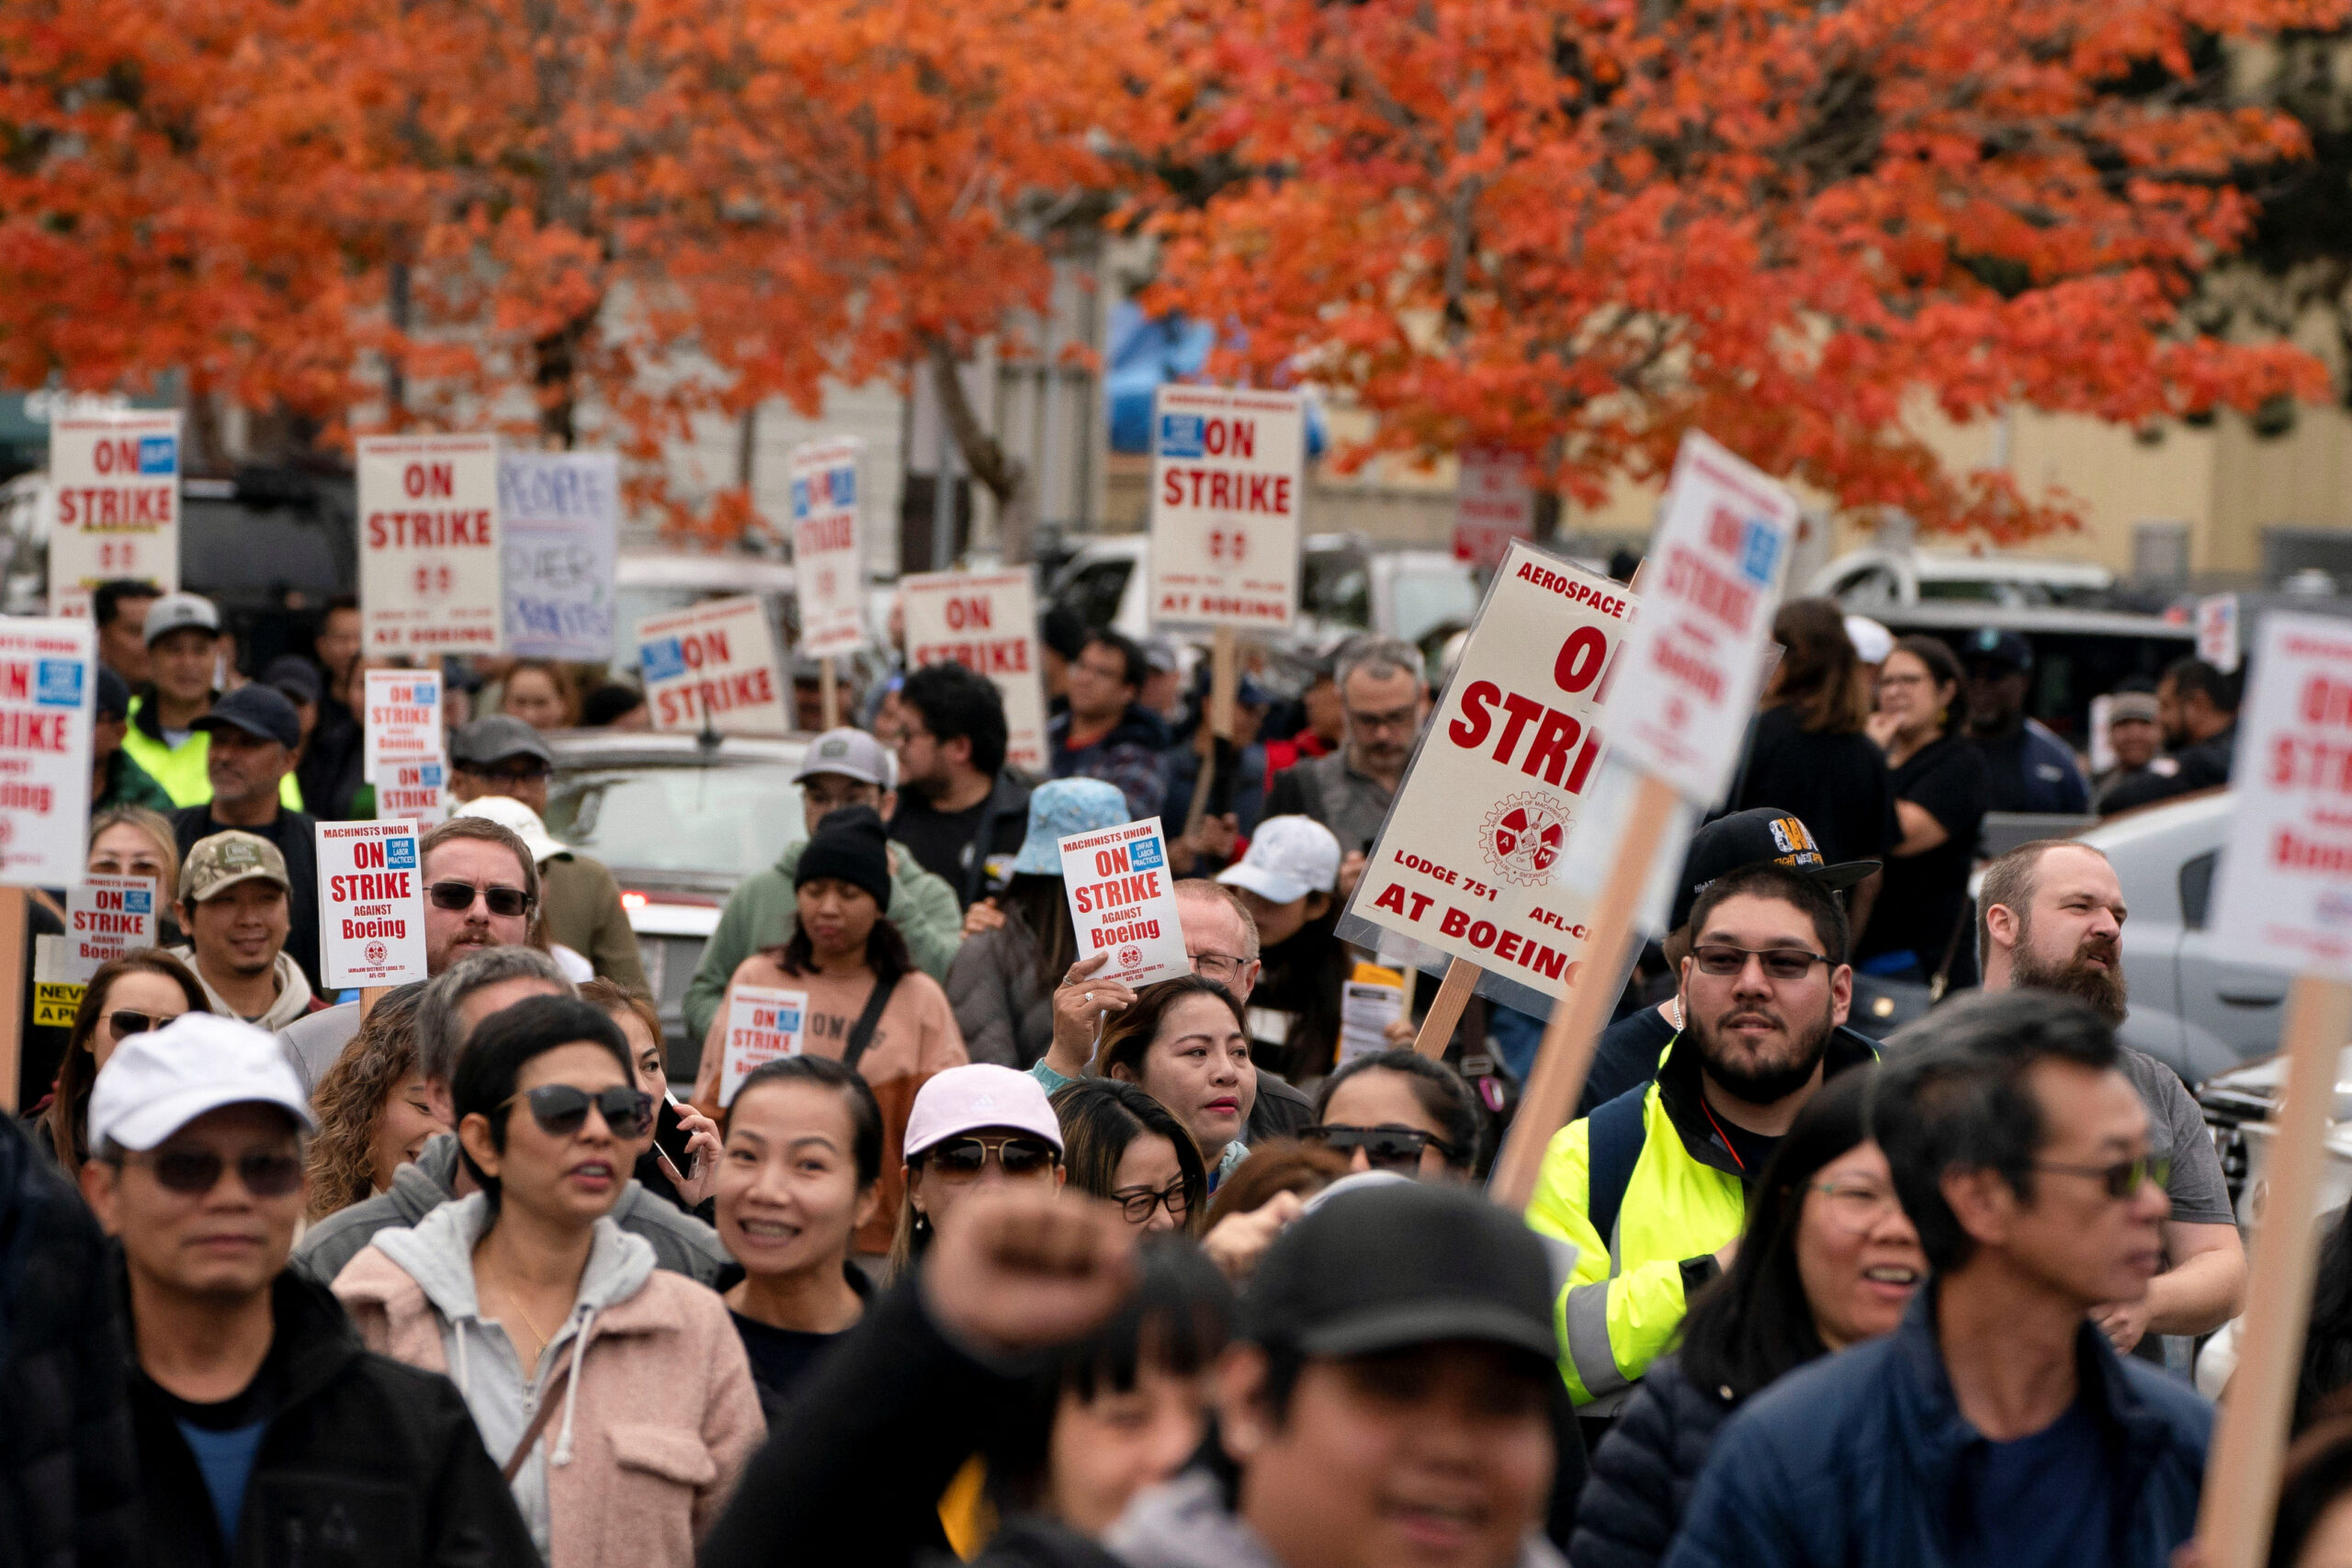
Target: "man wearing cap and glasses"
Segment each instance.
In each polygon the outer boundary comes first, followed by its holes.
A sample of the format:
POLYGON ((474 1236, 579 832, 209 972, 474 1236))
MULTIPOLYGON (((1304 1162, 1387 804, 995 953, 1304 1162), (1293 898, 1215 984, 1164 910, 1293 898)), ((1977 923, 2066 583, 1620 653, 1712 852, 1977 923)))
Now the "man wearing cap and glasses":
POLYGON ((1344 853, 1336 888, 1343 904, 1351 894, 1370 846, 1383 824, 1430 705, 1422 656, 1413 645, 1396 638, 1353 637, 1339 651, 1338 682, 1346 736, 1345 745, 1331 755, 1300 763, 1276 777, 1265 801, 1265 816, 1304 815, 1322 823, 1338 838, 1344 853))
POLYGON ((2034 663, 2032 648, 2021 635, 1987 627, 1971 634, 1961 651, 1966 677, 1967 736, 1984 756, 1991 777, 1989 810, 2016 813, 2081 814, 2089 809, 2089 786, 2070 747, 2025 712, 2028 683, 2034 663))
POLYGON ((368 1353, 330 1294, 284 1268, 305 1199, 302 1134, 313 1126, 301 1088, 270 1035, 232 1020, 196 1013, 123 1042, 98 1074, 89 1106, 93 1157, 80 1172, 84 1197, 119 1246, 133 1348, 130 1379, 147 1561, 194 1565, 303 1561, 331 1542, 338 1562, 422 1565, 466 1559, 530 1562, 530 1538, 458 1393, 448 1382, 368 1353))
MULTIPOLYGON (((184 859, 199 840, 226 829, 240 829, 270 842, 281 855, 289 882, 289 931, 285 948, 314 985, 319 977, 320 942, 314 819, 282 798, 301 742, 300 718, 291 702, 275 688, 256 682, 228 692, 192 722, 198 736, 208 742, 203 761, 210 784, 209 798, 172 814, 179 851, 184 859)), ((163 615, 169 599, 159 602, 155 615, 163 615)))
MULTIPOLYGON (((737 967, 752 953, 786 944, 798 926, 796 875, 808 839, 788 843, 774 866, 748 875, 730 896, 682 999, 682 1010, 691 1039, 706 1035, 737 967)), ((888 823, 897 807, 895 765, 883 744, 865 731, 844 728, 825 732, 810 743, 794 780, 801 791, 807 832, 812 838, 825 816, 846 807, 868 806, 888 823)), ((903 936, 916 966, 943 984, 962 937, 962 912, 952 886, 924 869, 904 845, 887 846, 891 894, 885 917, 903 936)))
MULTIPOLYGON (((198 806, 210 798, 215 788, 208 769, 209 741, 201 721, 220 696, 213 684, 223 635, 219 612, 209 601, 193 593, 175 592, 156 597, 144 617, 143 635, 149 657, 150 677, 130 700, 130 728, 123 742, 136 762, 159 783, 178 807, 198 806)), ((288 767, 275 784, 284 806, 298 810, 304 803, 288 767)), ((288 752, 300 746, 300 725, 297 717, 288 752)), ((223 820, 221 826, 249 825, 223 820)))
POLYGON ((190 942, 168 951, 196 973, 213 1010, 273 1031, 313 1010, 314 995, 300 969, 283 950, 289 926, 290 886, 284 860, 274 845, 254 834, 232 829, 201 840, 188 854, 179 883, 181 922, 190 942))

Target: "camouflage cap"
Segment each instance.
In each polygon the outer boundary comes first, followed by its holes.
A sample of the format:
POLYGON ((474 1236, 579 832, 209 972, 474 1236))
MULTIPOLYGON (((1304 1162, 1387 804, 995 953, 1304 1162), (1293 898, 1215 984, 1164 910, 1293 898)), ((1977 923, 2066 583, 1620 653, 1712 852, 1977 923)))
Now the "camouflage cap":
POLYGON ((179 883, 182 898, 192 905, 206 902, 228 887, 252 879, 266 879, 291 894, 290 881, 283 855, 274 844, 253 833, 230 829, 199 840, 189 851, 179 883))

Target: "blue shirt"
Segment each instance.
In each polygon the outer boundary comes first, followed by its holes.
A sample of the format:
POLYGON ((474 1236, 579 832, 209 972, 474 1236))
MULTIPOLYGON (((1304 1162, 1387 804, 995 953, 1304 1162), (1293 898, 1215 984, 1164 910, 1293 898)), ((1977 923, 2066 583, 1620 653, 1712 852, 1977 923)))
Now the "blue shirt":
POLYGON ((175 1425, 187 1443, 209 1492, 230 1558, 234 1561, 242 1504, 261 1440, 269 1423, 266 1417, 232 1427, 213 1429, 198 1425, 184 1417, 175 1417, 175 1425))
POLYGON ((1980 1468, 1971 1495, 1971 1536, 1955 1557, 1957 1568, 2098 1568, 2113 1561, 2113 1474, 2097 1422, 2080 1397, 2044 1430, 2011 1441, 1984 1443, 1974 1457, 1980 1468))

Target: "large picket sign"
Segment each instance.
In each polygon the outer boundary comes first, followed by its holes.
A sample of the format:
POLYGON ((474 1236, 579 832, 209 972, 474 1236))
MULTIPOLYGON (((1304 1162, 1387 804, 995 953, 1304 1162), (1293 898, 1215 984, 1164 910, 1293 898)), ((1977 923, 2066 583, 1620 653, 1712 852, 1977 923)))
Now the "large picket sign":
POLYGON ((48 560, 50 612, 54 615, 87 615, 92 589, 107 580, 129 579, 149 581, 166 592, 178 588, 179 576, 181 412, 175 411, 121 411, 55 416, 50 426, 49 474, 54 501, 48 560))
POLYGON ((358 441, 357 491, 360 517, 360 580, 365 648, 371 655, 407 652, 496 653, 503 648, 498 448, 493 435, 362 436, 358 441))
POLYGON ((92 730, 96 684, 95 633, 87 618, 9 618, 0 619, 0 885, 63 886, 81 879, 92 778, 92 730))
POLYGON ((1525 454, 1506 449, 1473 448, 1460 454, 1453 549, 1453 556, 1482 569, 1497 568, 1514 541, 1532 539, 1534 530, 1534 494, 1525 454))
POLYGON ((1041 775, 1046 767, 1046 715, 1035 593, 1029 573, 1018 570, 988 574, 938 573, 906 576, 898 584, 908 658, 913 667, 945 661, 959 662, 989 678, 1002 694, 1008 728, 1007 762, 1041 775))
POLYGON ((711 728, 721 733, 779 736, 790 733, 790 717, 763 603, 754 596, 708 601, 683 611, 639 621, 636 633, 639 661, 655 728, 697 730, 704 727, 707 711, 711 728))
POLYGON ((1154 624, 1283 630, 1292 626, 1297 613, 1306 437, 1303 399, 1295 393, 1164 384, 1156 390, 1150 521, 1150 607, 1154 624))
POLYGON ((2352 621, 2276 611, 2263 618, 2253 665, 2257 676, 2245 704, 2233 773, 2236 797, 2218 872, 2215 905, 2209 924, 2216 952, 2240 962, 2352 981, 2352 621))
POLYGON ((1558 863, 1581 818, 1604 743, 1603 674, 1624 637, 1634 604, 1627 590, 1518 542, 1507 549, 1442 701, 1423 734, 1350 906, 1340 934, 1369 946, 1388 931, 1488 971, 1483 990, 1538 1012, 1574 983, 1584 952, 1589 897, 1560 885, 1558 863))
POLYGON ((499 460, 499 494, 506 650, 519 656, 603 663, 611 657, 615 635, 616 546, 619 514, 619 478, 616 456, 608 452, 505 452, 499 460))
POLYGON ((796 581, 801 617, 801 651, 811 656, 834 656, 855 651, 869 640, 862 600, 864 581, 860 468, 864 445, 854 438, 836 437, 802 444, 787 457, 796 581))

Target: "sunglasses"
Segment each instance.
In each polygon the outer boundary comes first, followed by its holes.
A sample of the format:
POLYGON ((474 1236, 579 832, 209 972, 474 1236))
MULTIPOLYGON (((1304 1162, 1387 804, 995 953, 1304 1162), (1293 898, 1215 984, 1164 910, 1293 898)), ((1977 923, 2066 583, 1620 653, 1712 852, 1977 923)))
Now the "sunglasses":
POLYGON ((1109 1195, 1121 1206, 1125 1221, 1139 1225, 1149 1221, 1155 1208, 1165 1207, 1171 1220, 1181 1226, 1188 1216, 1190 1200, 1181 1177, 1164 1189, 1156 1190, 1147 1188, 1116 1189, 1109 1195))
POLYGON ((629 1140, 641 1134, 651 1123, 655 1097, 622 1084, 612 1086, 593 1094, 575 1086, 543 1085, 519 1094, 500 1107, 502 1111, 520 1100, 527 1107, 536 1124, 551 1137, 569 1138, 582 1132, 592 1105, 598 1112, 616 1139, 629 1140))
POLYGON ((255 1199, 281 1198, 294 1192, 301 1184, 304 1167, 300 1155, 279 1152, 248 1152, 231 1162, 210 1149, 164 1149, 141 1157, 162 1188, 187 1197, 211 1193, 232 1163, 246 1192, 255 1199))
POLYGON ((1458 1154, 1456 1145, 1425 1131, 1392 1125, 1369 1127, 1338 1124, 1306 1126, 1298 1135, 1304 1140, 1348 1156, 1361 1147, 1371 1168, 1408 1172, 1419 1168, 1422 1148, 1433 1146, 1450 1162, 1458 1154))
POLYGON ((120 1041, 135 1034, 159 1029, 175 1020, 180 1014, 154 1014, 128 1009, 113 1010, 105 1016, 115 1040, 120 1041))
POLYGON ((492 915, 506 918, 521 916, 527 912, 532 904, 532 897, 525 890, 504 886, 476 887, 473 884, 456 881, 444 881, 431 884, 426 890, 434 906, 444 910, 457 911, 469 909, 480 896, 492 915))
POLYGON ((2033 1169, 2084 1177, 2100 1182, 2109 1199, 2129 1200, 2148 1181, 2163 1187, 2168 1179, 2170 1160, 2143 1156, 2100 1168, 2055 1162, 2035 1161, 2033 1169))
POLYGON ((1758 958, 1767 977, 1776 981, 1795 981, 1806 978, 1815 964, 1831 963, 1827 955, 1792 948, 1752 950, 1728 945, 1709 944, 1693 947, 1692 953, 1698 969, 1703 974, 1720 977, 1735 976, 1744 972, 1749 956, 1758 958))
POLYGON ((948 1139, 923 1152, 922 1164, 948 1180, 969 1180, 978 1178, 992 1156, 1007 1178, 1027 1178, 1057 1166, 1060 1156, 1050 1145, 1032 1136, 1010 1134, 993 1137, 966 1136, 948 1139))

